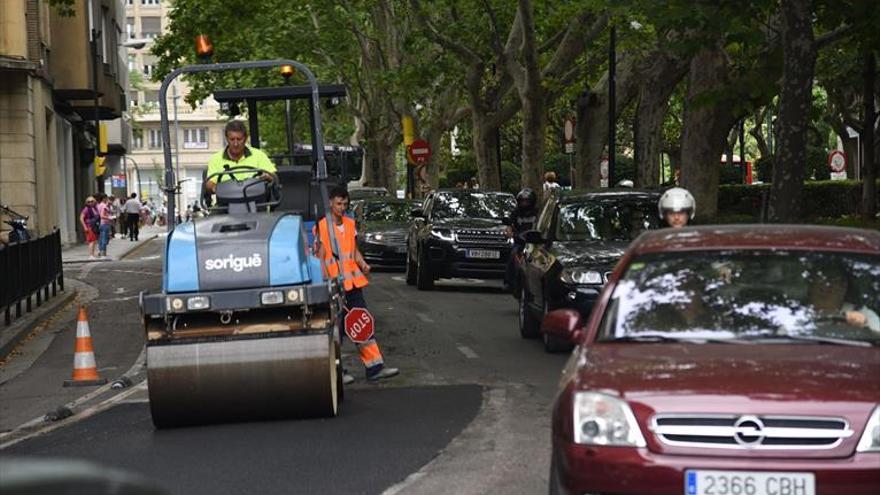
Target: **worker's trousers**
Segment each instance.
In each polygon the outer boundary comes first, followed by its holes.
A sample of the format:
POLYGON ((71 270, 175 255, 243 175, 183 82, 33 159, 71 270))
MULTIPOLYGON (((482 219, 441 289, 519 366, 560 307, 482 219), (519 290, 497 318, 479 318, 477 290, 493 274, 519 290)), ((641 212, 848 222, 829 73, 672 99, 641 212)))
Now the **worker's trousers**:
MULTIPOLYGON (((384 361, 377 342, 374 336, 364 343, 356 343, 360 356, 366 370, 366 374, 368 378, 380 372, 384 366, 384 361)), ((340 319, 340 333, 344 335, 344 319, 347 314, 347 310, 355 308, 367 308, 366 302, 361 288, 356 288, 345 292, 345 303, 346 309, 343 313, 340 319)))

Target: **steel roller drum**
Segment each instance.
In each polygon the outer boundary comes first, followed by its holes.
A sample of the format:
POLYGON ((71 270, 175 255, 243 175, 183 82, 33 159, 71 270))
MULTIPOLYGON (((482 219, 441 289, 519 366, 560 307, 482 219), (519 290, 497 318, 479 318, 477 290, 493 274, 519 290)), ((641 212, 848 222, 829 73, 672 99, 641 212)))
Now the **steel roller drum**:
POLYGON ((226 338, 196 342, 150 343, 147 348, 148 388, 153 423, 157 428, 234 421, 330 416, 336 416, 338 404, 337 349, 331 332, 248 337, 236 339, 226 338))

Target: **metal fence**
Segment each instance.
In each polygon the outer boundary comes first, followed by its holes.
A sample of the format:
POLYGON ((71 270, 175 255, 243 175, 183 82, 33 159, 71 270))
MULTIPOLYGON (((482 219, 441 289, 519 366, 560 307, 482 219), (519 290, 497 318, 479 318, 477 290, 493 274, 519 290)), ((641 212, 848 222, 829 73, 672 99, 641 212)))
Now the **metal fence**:
POLYGON ((51 234, 32 240, 10 244, 0 248, 0 309, 4 314, 5 325, 10 325, 13 319, 13 310, 16 318, 20 318, 24 309, 28 312, 32 311, 34 302, 39 307, 52 296, 56 295, 58 290, 64 290, 60 235, 60 231, 56 229, 51 234))

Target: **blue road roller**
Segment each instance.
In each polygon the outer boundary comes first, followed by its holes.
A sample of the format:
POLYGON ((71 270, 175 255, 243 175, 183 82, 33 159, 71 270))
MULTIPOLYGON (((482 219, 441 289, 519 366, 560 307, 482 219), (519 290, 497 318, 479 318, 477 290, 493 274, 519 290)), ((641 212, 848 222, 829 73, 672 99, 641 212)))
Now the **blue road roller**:
POLYGON ((309 68, 291 59, 198 65, 177 68, 164 79, 159 95, 168 211, 168 234, 166 240, 161 293, 141 293, 140 304, 146 339, 149 400, 153 423, 158 428, 221 422, 325 416, 336 416, 343 395, 337 320, 341 309, 341 280, 324 278, 321 262, 310 250, 311 225, 326 214, 327 186, 348 181, 344 172, 328 176, 321 122, 322 100, 344 96, 344 88, 337 85, 319 85, 309 68), (291 163, 278 168, 277 179, 271 184, 259 178, 262 170, 246 167, 227 168, 230 179, 221 181, 211 175, 205 178, 216 182, 216 202, 204 217, 175 224, 175 192, 180 187, 172 163, 166 93, 171 82, 181 75, 199 72, 273 68, 290 65, 308 80, 308 85, 216 91, 215 98, 222 103, 247 103, 252 143, 258 144, 257 106, 260 101, 299 99, 308 102, 311 142, 309 146, 310 160, 293 159, 294 151, 288 142, 291 163))

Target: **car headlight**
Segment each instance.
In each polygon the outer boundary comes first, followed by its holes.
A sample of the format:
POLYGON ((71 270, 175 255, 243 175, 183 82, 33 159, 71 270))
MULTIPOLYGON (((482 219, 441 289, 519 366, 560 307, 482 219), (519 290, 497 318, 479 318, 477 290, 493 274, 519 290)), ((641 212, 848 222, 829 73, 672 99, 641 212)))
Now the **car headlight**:
POLYGON ((453 232, 449 229, 432 229, 431 234, 432 236, 441 240, 448 241, 454 241, 454 236, 453 232))
POLYGON ((602 275, 599 271, 587 270, 571 269, 573 270, 563 270, 561 274, 561 279, 566 283, 571 285, 592 284, 597 285, 602 283, 602 275))
POLYGON ((268 291, 266 292, 262 292, 260 296, 261 298, 261 303, 264 305, 273 305, 280 304, 284 302, 284 293, 281 291, 268 291))
POLYGON ((187 310, 202 310, 210 308, 210 300, 208 296, 195 296, 187 299, 187 310))
POLYGON ((575 443, 586 445, 642 447, 647 445, 641 432, 630 407, 625 401, 605 394, 592 392, 576 392, 573 403, 574 435, 575 443))
POLYGON ((861 438, 857 446, 857 452, 880 452, 880 406, 877 406, 873 411, 867 423, 861 438))
POLYGON ((369 241, 382 241, 384 236, 380 233, 368 233, 366 236, 366 240, 369 241))

